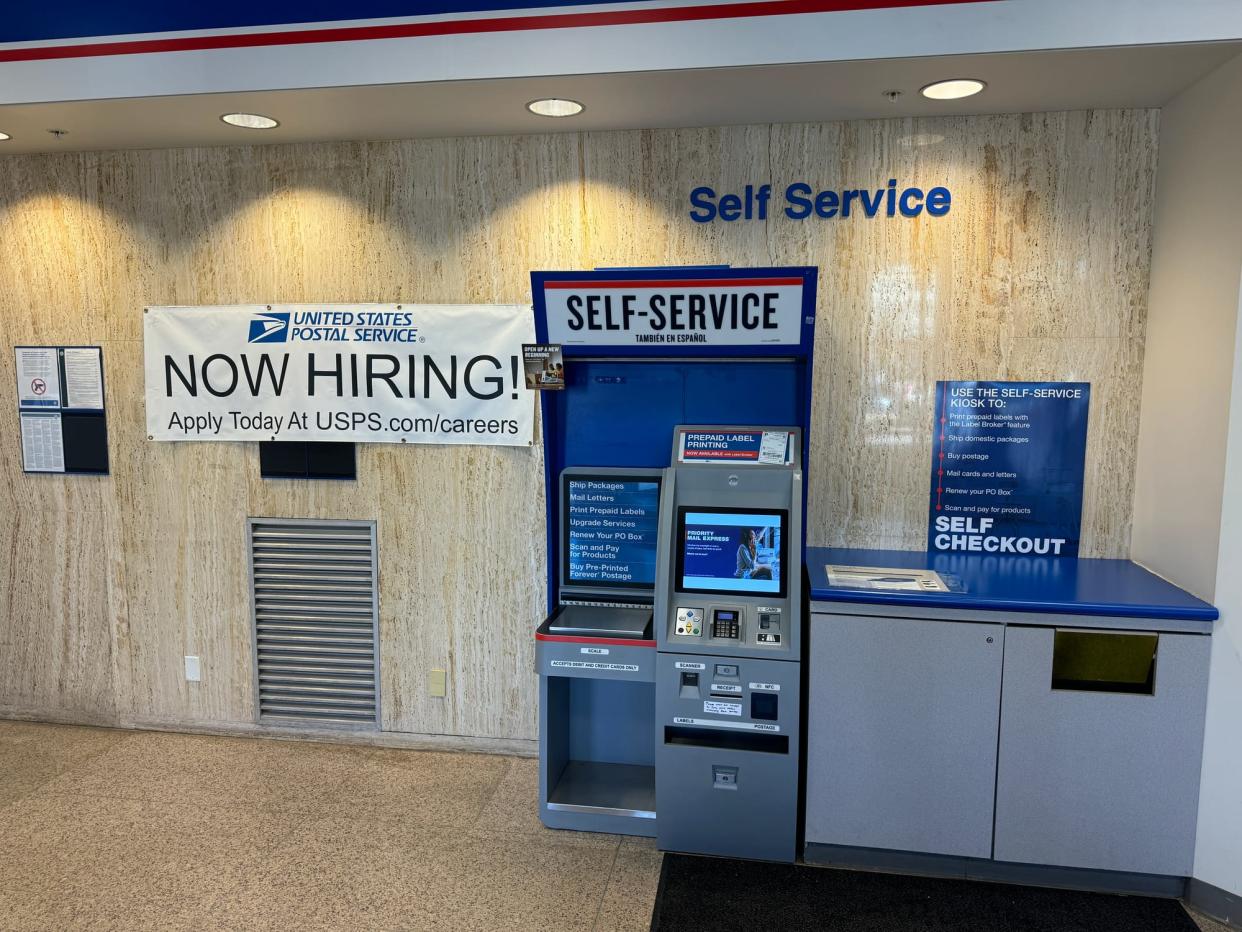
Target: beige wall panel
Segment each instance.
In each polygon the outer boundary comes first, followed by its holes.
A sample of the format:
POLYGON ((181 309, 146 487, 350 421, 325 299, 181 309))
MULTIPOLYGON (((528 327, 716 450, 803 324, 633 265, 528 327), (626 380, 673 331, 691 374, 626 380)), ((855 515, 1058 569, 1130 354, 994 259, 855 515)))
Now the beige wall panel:
POLYGON ((370 301, 424 303, 528 302, 530 270, 655 264, 818 265, 821 271, 815 362, 809 534, 815 544, 917 548, 924 545, 934 381, 943 378, 1075 379, 1093 382, 1083 554, 1124 557, 1127 549, 1146 294, 1156 122, 1153 112, 1104 112, 415 141, 104 153, 0 159, 0 489, 0 530, 11 538, 2 578, 9 586, 0 669, 0 708, 33 702, 51 709, 102 709, 124 720, 225 723, 253 718, 244 520, 248 516, 376 519, 379 539, 383 726, 392 731, 526 739, 536 735, 532 629, 544 606, 542 450, 360 445, 355 483, 263 481, 254 444, 148 444, 142 395, 143 305, 370 301), (105 350, 113 476, 107 479, 26 477, 20 471, 11 344, 101 342, 105 350), (887 181, 953 190, 948 218, 791 220, 780 214, 785 185, 804 180, 816 189, 887 181), (747 183, 774 185, 770 222, 693 223, 687 195, 697 184, 739 193, 747 183), (22 560, 35 554, 43 579, 37 592, 19 591, 22 560), (427 696, 427 671, 448 669, 448 696, 427 696), (184 683, 182 657, 202 657, 203 682, 184 683))
POLYGON ((108 589, 108 518, 100 511, 68 509, 41 510, 21 509, 0 519, 0 532, 5 533, 5 545, 0 550, 0 578, 4 586, 0 606, 3 616, 0 632, 0 707, 57 714, 80 712, 91 717, 112 715, 115 711, 108 589))
POLYGON ((611 133, 586 133, 583 144, 583 210, 587 222, 584 267, 686 264, 766 264, 766 234, 763 224, 753 222, 700 224, 689 220, 689 191, 705 183, 719 192, 742 191, 746 183, 763 183, 769 175, 768 150, 769 127, 764 126, 611 133))
POLYGON ((541 464, 534 450, 473 448, 468 451, 423 448, 406 451, 390 472, 392 490, 402 497, 403 508, 390 512, 379 524, 383 661, 383 719, 386 729, 480 736, 534 738, 535 692, 533 626, 542 616, 546 598, 542 555, 543 509, 541 464), (449 670, 448 697, 438 698, 427 695, 427 674, 433 668, 449 670))
POLYGON ((4 284, 5 329, 29 343, 81 343, 102 338, 97 323, 102 315, 110 278, 111 246, 125 236, 99 208, 98 173, 93 156, 76 154, 35 159, 0 159, 0 211, 6 220, 0 228, 0 279, 4 284))
POLYGON ((146 443, 141 342, 116 340, 109 348, 110 398, 117 399, 109 411, 109 432, 123 450, 113 461, 124 565, 123 596, 128 616, 118 638, 119 707, 122 713, 142 721, 249 721, 252 717, 245 528, 248 469, 257 458, 256 447, 238 443, 146 443), (202 682, 185 682, 183 657, 190 654, 201 657, 202 682))

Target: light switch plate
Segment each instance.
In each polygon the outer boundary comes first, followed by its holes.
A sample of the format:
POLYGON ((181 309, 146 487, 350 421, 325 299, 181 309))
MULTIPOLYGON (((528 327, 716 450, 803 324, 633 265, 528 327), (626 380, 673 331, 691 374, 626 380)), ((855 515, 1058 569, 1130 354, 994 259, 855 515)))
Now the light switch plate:
POLYGON ((186 680, 190 682, 197 682, 201 681, 201 672, 200 657, 188 655, 184 657, 185 673, 186 680))
POLYGON ((446 697, 446 671, 442 669, 433 669, 429 671, 428 680, 428 692, 431 697, 446 697))

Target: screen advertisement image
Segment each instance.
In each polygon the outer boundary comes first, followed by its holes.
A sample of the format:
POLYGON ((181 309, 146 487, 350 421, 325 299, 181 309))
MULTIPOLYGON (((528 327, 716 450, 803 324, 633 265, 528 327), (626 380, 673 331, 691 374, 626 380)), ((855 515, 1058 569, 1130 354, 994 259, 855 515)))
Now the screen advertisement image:
POLYGON ((564 512, 563 579, 569 585, 652 587, 655 580, 660 481, 655 477, 565 475, 563 480, 562 507, 564 512))
POLYGON ((783 530, 785 512, 759 510, 737 511, 681 508, 679 512, 679 532, 678 570, 681 591, 784 595, 783 564, 783 530))

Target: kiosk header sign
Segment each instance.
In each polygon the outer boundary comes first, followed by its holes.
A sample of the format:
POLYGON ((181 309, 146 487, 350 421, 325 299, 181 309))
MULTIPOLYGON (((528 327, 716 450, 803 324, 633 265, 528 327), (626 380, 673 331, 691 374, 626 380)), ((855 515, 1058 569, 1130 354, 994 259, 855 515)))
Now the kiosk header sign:
POLYGON ((1089 383, 938 381, 930 497, 928 549, 934 552, 971 552, 1010 555, 1078 556, 1090 387, 1089 383))
POLYGON ((255 440, 393 442, 525 446, 533 443, 533 397, 524 385, 522 345, 534 342, 534 322, 528 305, 403 305, 367 304, 148 308, 144 318, 144 338, 147 432, 151 440, 255 440))
POLYGON ((674 271, 662 278, 641 278, 619 272, 611 278, 549 279, 542 282, 548 342, 571 345, 637 346, 664 345, 691 347, 769 345, 799 345, 802 339, 804 277, 786 274, 757 274, 752 277, 678 277, 674 271))

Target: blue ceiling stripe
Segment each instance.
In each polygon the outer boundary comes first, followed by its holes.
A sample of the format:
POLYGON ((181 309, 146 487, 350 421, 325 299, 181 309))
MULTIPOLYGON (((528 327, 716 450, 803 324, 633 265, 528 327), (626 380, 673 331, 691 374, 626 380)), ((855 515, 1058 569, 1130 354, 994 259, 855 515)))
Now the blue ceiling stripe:
POLYGON ((7 9, 0 18, 0 43, 42 41, 210 29, 222 29, 456 13, 481 13, 527 9, 570 8, 627 2, 631 0, 594 0, 587 2, 520 0, 490 0, 486 2, 438 2, 422 3, 394 0, 215 0, 208 4, 178 4, 162 0, 114 0, 110 4, 93 0, 69 0, 51 5, 27 0, 15 9, 7 9))

